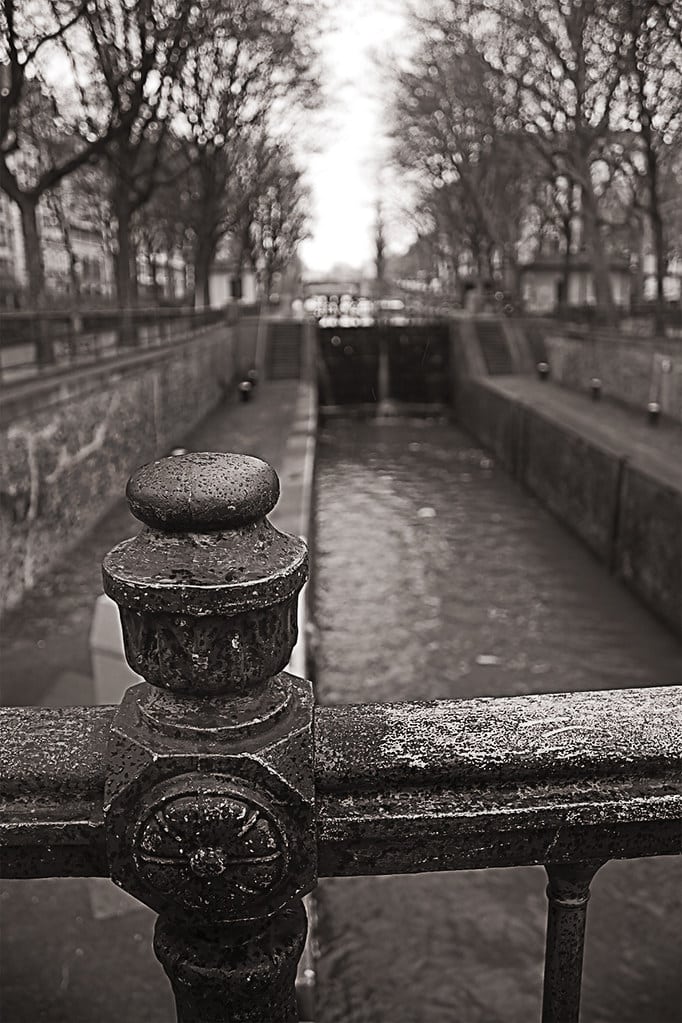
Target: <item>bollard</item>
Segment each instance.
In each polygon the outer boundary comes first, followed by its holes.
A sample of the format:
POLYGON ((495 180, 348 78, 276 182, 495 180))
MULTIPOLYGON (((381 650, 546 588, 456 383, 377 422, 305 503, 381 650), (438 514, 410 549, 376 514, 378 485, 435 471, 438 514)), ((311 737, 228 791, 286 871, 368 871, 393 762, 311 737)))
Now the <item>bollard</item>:
POLYGON ((659 402, 649 402, 647 406, 647 411, 648 421, 650 425, 658 425, 660 417, 661 409, 659 402))
POLYGON ((544 382, 548 379, 550 370, 549 364, 546 362, 539 362, 537 365, 537 370, 540 380, 544 382))
POLYGON ((593 377, 590 384, 591 396, 593 401, 597 401, 601 398, 602 383, 601 379, 597 377, 593 377))
POLYGON ((249 380, 244 380, 239 383, 238 388, 240 399, 243 402, 247 402, 251 400, 253 385, 249 380))
POLYGON ((140 534, 113 549, 102 564, 105 592, 119 604, 127 660, 146 681, 128 690, 112 724, 105 795, 107 853, 112 880, 159 913, 154 947, 174 989, 179 1023, 289 1023, 296 1020, 294 977, 307 930, 302 898, 316 883, 311 684, 283 672, 297 638, 297 597, 308 573, 305 543, 274 528, 267 519, 279 496, 279 481, 270 466, 255 457, 192 452, 142 466, 129 481, 127 495, 132 513, 146 525, 140 534))

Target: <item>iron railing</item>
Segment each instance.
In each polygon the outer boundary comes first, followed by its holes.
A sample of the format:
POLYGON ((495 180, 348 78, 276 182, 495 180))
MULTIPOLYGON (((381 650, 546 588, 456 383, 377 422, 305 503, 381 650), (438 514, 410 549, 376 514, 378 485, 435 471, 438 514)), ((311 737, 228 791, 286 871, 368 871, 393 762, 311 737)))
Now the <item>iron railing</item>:
POLYGON ((221 322, 235 323, 239 314, 239 307, 235 305, 224 309, 196 309, 188 307, 168 307, 148 309, 39 312, 0 312, 0 387, 48 375, 52 375, 115 358, 123 354, 171 344, 184 340, 196 331, 221 322))
POLYGON ((103 562, 105 589, 119 604, 128 661, 147 681, 128 690, 119 707, 49 709, 5 708, 0 714, 5 742, 2 751, 2 864, 5 877, 106 876, 158 912, 154 949, 174 988, 179 1023, 288 1023, 297 1019, 293 982, 307 927, 301 898, 323 877, 544 864, 549 878, 543 1022, 574 1023, 578 1019, 585 916, 591 878, 608 859, 682 853, 682 687, 420 703, 314 707, 312 685, 283 671, 296 639, 297 596, 307 575, 307 552, 301 539, 275 531, 266 518, 278 497, 278 480, 268 465, 250 457, 202 453, 167 458, 138 470, 127 487, 131 511, 146 524, 140 535, 117 546, 103 562))

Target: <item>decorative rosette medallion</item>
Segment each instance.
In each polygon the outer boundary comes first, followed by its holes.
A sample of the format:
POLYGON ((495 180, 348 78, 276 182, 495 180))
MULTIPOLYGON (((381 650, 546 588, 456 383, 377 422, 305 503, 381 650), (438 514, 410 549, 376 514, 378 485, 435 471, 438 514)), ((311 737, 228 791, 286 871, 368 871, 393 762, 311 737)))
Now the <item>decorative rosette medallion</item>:
POLYGON ((152 888, 170 896, 188 910, 210 909, 212 915, 217 911, 220 916, 235 916, 253 909, 277 889, 287 871, 288 853, 284 830, 273 811, 256 795, 226 776, 216 775, 201 776, 199 791, 196 775, 183 775, 159 786, 152 792, 148 808, 138 823, 135 847, 135 862, 139 876, 152 888))

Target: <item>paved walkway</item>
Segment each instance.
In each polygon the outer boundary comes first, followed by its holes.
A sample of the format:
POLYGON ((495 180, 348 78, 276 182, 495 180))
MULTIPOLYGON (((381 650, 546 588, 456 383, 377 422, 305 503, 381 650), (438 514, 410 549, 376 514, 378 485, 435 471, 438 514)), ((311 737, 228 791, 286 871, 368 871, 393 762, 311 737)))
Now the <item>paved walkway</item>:
POLYGON ((542 412, 566 426, 626 457, 637 467, 682 490, 682 425, 662 418, 656 426, 649 425, 644 409, 640 412, 607 400, 593 401, 587 396, 536 378, 521 376, 505 376, 484 379, 486 384, 542 412))

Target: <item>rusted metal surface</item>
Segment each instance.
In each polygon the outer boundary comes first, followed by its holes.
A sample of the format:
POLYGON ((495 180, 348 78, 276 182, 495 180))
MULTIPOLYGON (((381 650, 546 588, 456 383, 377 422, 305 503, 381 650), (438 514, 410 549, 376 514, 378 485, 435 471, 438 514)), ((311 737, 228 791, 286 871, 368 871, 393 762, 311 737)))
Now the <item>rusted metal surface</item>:
POLYGON ((283 672, 297 638, 297 595, 307 576, 307 552, 303 541, 279 532, 264 518, 277 501, 280 486, 272 468, 256 458, 201 452, 173 457, 140 468, 126 488, 132 510, 148 528, 107 555, 103 567, 105 591, 119 603, 127 658, 146 681, 127 690, 109 731, 104 798, 107 855, 111 879, 160 914, 155 947, 175 991, 180 1021, 295 1019, 294 975, 305 937, 305 916, 300 899, 316 885, 312 684, 283 672))
POLYGON ((275 530, 264 516, 274 507, 280 490, 275 472, 259 459, 224 454, 200 453, 166 459, 138 470, 128 485, 132 511, 149 526, 140 535, 117 546, 103 561, 104 589, 119 605, 128 662, 148 683, 166 689, 195 695, 247 691, 284 668, 296 639, 296 597, 307 575, 307 552, 301 540, 275 530), (166 521, 169 531, 159 528, 166 521))
POLYGON ((582 968, 587 909, 592 878, 602 864, 598 861, 547 866, 548 879, 547 894, 549 902, 547 927, 542 1019, 542 1023, 579 1023, 582 968))
POLYGON ((209 938, 201 934, 189 934, 166 919, 158 920, 154 940, 154 949, 171 982, 176 1000, 178 1023, 258 1023, 294 1023, 298 1018, 294 986, 297 963, 303 949, 306 921, 303 906, 299 903, 276 915, 261 931, 241 935, 234 928, 213 932, 209 938))
POLYGON ((318 708, 316 719, 316 768, 319 863, 320 875, 376 874, 573 861, 582 858, 619 858, 682 852, 682 687, 416 704, 374 705, 318 708))
POLYGON ((29 708, 0 708, 0 869, 4 877, 108 876, 105 850, 103 806, 106 746, 114 708, 90 707, 47 709, 29 708))
MULTIPOLYGON (((315 709, 315 779, 320 869, 323 873, 369 873, 544 862, 570 858, 590 843, 596 856, 632 857, 681 851, 682 840, 682 687, 412 704, 321 707, 315 709)), ((76 708, 66 711, 5 708, 0 713, 0 724, 6 739, 2 752, 5 845, 22 841, 25 855, 21 862, 5 860, 6 876, 36 876, 37 863, 49 874, 78 873, 66 860, 75 845, 98 869, 82 872, 106 873, 102 849, 102 808, 105 779, 104 755, 113 708, 76 708)), ((172 696, 148 689, 137 707, 150 721, 150 732, 179 736, 172 715, 180 713, 181 730, 210 730, 214 750, 241 731, 243 749, 257 744, 259 730, 288 725, 280 680, 272 680, 269 703, 263 698, 259 719, 249 719, 249 698, 232 699, 227 719, 221 717, 220 700, 176 702, 172 696)))

